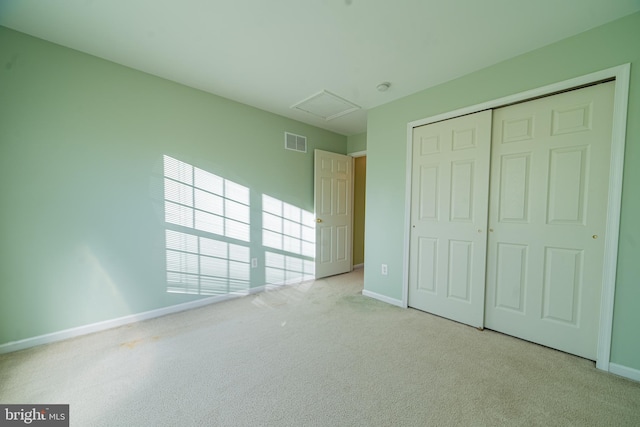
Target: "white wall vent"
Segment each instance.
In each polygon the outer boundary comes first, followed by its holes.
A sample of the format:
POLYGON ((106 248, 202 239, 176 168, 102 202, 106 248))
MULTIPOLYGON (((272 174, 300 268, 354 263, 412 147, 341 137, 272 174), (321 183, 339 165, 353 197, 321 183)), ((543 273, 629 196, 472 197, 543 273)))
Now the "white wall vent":
POLYGON ((287 132, 285 132, 285 148, 291 150, 302 152, 307 152, 307 139, 306 137, 287 132))

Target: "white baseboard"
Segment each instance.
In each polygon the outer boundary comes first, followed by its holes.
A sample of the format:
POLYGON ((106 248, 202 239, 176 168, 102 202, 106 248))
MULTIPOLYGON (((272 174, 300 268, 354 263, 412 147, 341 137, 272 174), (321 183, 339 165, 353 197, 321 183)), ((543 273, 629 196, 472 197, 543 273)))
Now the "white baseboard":
POLYGON ((383 302, 404 308, 404 307, 401 300, 394 299, 377 293, 366 290, 363 290, 362 293, 365 296, 379 300, 383 302))
POLYGON ((153 310, 73 328, 3 344, 0 345, 0 354, 13 352, 40 345, 47 344, 88 334, 102 331, 150 319, 201 307, 212 304, 232 299, 275 289, 292 284, 299 284, 299 281, 293 281, 290 283, 285 283, 274 285, 267 285, 251 288, 245 292, 238 292, 210 297, 153 310))
POLYGON ((356 270, 356 269, 360 269, 364 268, 364 263, 360 263, 360 264, 353 265, 353 269, 356 270))
POLYGON ((297 279, 293 279, 280 282, 275 282, 264 285, 256 288, 251 289, 256 289, 260 292, 267 291, 271 291, 286 287, 301 285, 308 282, 312 282, 316 279, 309 278, 305 278, 304 280, 297 279))
POLYGON ((632 380, 640 382, 640 370, 635 369, 613 363, 609 363, 609 372, 632 380))
POLYGON ((95 323, 16 341, 11 342, 0 345, 0 354, 13 352, 40 345, 47 344, 105 330, 114 328, 137 322, 146 320, 200 307, 260 292, 265 291, 265 286, 255 288, 251 288, 246 292, 240 292, 210 297, 153 310, 95 323))
POLYGON ((258 293, 264 292, 266 289, 266 285, 265 285, 249 289, 249 294, 252 295, 258 293))

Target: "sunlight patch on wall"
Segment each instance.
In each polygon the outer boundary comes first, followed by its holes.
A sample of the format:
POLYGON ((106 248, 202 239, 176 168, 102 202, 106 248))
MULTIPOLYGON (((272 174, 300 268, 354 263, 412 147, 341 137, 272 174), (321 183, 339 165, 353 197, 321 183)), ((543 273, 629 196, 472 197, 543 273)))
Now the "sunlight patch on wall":
POLYGON ((262 195, 262 204, 263 246, 274 249, 265 253, 265 279, 267 285, 276 285, 297 283, 313 279, 315 275, 315 217, 312 213, 267 195, 262 195))
POLYGON ((307 257, 315 257, 315 238, 314 215, 297 207, 281 201, 267 195, 263 195, 262 199, 263 209, 263 245, 272 248, 277 249, 307 257))
POLYGON ((267 285, 277 285, 298 283, 315 279, 315 261, 294 256, 285 255, 267 251, 265 254, 265 276, 267 285))
POLYGON ((166 235, 167 292, 203 295, 213 295, 248 292, 250 284, 250 248, 243 243, 250 241, 250 209, 248 188, 168 156, 164 156, 164 188, 166 235))
POLYGON ((250 252, 249 247, 171 230, 166 231, 167 292, 206 295, 215 295, 240 292, 245 292, 249 289, 250 275, 250 252))
POLYGON ((164 166, 165 222, 249 242, 250 241, 249 198, 249 189, 243 186, 168 156, 164 156, 164 166))

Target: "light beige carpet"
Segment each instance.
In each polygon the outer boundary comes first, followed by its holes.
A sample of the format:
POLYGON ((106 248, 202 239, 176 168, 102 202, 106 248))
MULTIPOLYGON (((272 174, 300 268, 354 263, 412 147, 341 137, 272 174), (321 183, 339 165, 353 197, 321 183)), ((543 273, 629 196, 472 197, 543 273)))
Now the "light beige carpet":
POLYGON ((640 384, 596 370, 593 362, 492 332, 475 329, 411 309, 402 309, 362 296, 363 277, 361 271, 238 299, 45 346, 0 356, 0 403, 69 403, 71 426, 523 426, 640 426, 640 384))

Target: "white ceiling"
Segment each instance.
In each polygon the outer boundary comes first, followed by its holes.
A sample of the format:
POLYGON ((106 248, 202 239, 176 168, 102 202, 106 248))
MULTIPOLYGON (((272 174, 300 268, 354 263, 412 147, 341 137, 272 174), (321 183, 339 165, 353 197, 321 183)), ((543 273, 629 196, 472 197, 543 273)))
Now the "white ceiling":
POLYGON ((366 131, 366 110, 510 58, 640 10, 640 0, 228 0, 0 0, 0 24, 10 28, 158 76, 346 135, 366 131), (360 106, 361 110, 327 121, 289 107, 323 90, 327 90, 360 106), (392 84, 387 92, 378 92, 375 87, 386 80, 392 84))

